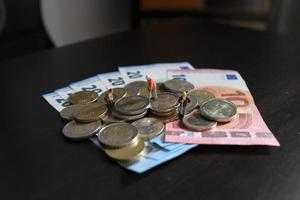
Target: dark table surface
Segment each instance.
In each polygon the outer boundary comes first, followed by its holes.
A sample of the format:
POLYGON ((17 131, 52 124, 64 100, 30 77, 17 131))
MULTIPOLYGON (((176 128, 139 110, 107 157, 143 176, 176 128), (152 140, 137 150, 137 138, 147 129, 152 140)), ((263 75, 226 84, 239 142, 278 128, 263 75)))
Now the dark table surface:
POLYGON ((300 38, 274 35, 273 34, 229 27, 201 21, 182 21, 156 25, 118 34, 65 47, 41 52, 33 55, 5 61, 0 63, 1 121, 0 158, 1 164, 0 177, 1 199, 83 199, 87 200, 104 199, 216 199, 276 200, 300 199, 300 112, 300 38), (246 81, 260 111, 267 124, 281 144, 281 147, 262 147, 216 146, 200 145, 178 158, 153 169, 143 174, 136 174, 122 168, 109 158, 89 141, 76 143, 68 142, 60 132, 64 123, 59 119, 57 111, 44 100, 41 95, 99 73, 117 70, 117 66, 177 61, 189 61, 193 66, 202 67, 232 68, 239 71, 246 81))

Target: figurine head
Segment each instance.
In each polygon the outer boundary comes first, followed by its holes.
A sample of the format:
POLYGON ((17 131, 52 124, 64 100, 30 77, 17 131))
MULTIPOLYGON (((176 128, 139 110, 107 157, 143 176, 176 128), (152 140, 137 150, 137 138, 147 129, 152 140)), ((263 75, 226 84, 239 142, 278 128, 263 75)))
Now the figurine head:
POLYGON ((151 79, 149 75, 145 75, 147 76, 145 77, 148 81, 149 80, 151 79))

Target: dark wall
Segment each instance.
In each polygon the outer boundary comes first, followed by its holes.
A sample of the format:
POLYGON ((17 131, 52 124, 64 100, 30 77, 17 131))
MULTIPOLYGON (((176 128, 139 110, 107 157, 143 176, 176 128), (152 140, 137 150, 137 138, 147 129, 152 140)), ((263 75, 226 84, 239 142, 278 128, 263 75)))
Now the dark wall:
POLYGON ((37 29, 42 28, 42 26, 40 14, 40 6, 39 4, 40 0, 3 0, 5 6, 6 14, 3 32, 3 34, 16 33, 16 32, 33 30, 37 29))

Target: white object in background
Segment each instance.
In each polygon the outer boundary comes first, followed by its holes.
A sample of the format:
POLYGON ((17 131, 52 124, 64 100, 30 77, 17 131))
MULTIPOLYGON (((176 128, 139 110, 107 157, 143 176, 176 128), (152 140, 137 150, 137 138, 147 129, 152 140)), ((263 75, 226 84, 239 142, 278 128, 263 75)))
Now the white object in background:
POLYGON ((42 19, 49 36, 55 45, 56 46, 62 46, 105 35, 130 29, 131 23, 131 7, 130 0, 121 0, 123 1, 115 0, 41 0, 41 7, 42 19))

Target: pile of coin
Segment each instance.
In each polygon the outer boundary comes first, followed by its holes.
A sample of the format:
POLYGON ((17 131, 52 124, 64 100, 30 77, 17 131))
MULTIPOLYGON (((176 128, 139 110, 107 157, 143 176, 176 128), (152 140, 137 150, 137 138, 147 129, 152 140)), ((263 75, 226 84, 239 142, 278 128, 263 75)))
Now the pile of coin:
POLYGON ((133 160, 145 152, 145 146, 144 142, 163 133, 165 127, 164 123, 173 121, 178 119, 178 109, 181 104, 179 100, 183 92, 188 92, 187 98, 188 102, 185 108, 185 115, 182 122, 186 127, 193 130, 200 131, 215 127, 218 122, 227 122, 235 118, 237 110, 233 103, 225 100, 215 98, 213 94, 204 90, 193 90, 194 86, 190 83, 186 81, 173 79, 162 83, 158 83, 156 99, 150 99, 149 96, 148 86, 146 81, 139 81, 131 82, 123 88, 114 88, 109 91, 104 91, 99 97, 97 93, 88 91, 81 91, 70 95, 68 101, 71 105, 63 109, 60 113, 61 118, 68 122, 63 129, 64 136, 73 140, 82 140, 91 137, 96 136, 102 145, 105 152, 109 157, 119 160, 133 160), (107 104, 107 97, 110 91, 114 97, 113 106, 107 104))

